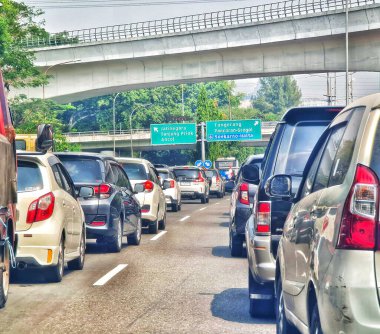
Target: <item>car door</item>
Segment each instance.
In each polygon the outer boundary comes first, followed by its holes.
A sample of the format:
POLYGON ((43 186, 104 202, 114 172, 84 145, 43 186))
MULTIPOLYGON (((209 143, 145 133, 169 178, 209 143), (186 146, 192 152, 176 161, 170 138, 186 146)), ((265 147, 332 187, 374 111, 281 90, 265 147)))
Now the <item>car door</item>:
POLYGON ((60 172, 64 188, 66 192, 66 200, 68 204, 69 208, 71 208, 72 218, 71 223, 72 228, 71 228, 73 247, 74 250, 78 250, 80 246, 81 239, 81 235, 83 228, 83 220, 82 211, 76 195, 74 183, 63 165, 60 162, 57 166, 60 172))
POLYGON ((61 190, 59 193, 59 196, 62 197, 59 202, 61 206, 61 212, 63 212, 64 217, 62 217, 65 233, 65 248, 68 253, 74 252, 75 246, 73 235, 73 221, 74 217, 73 210, 73 206, 70 198, 71 196, 67 193, 66 186, 64 183, 58 163, 51 166, 55 179, 61 190))

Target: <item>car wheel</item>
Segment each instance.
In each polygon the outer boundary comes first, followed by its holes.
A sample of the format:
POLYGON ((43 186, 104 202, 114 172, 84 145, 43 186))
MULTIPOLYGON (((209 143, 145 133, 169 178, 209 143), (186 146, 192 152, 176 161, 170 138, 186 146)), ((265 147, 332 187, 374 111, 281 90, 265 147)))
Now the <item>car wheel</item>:
POLYGON ((149 225, 149 233, 152 234, 157 234, 158 232, 158 224, 159 226, 158 220, 153 221, 155 222, 150 222, 149 225))
POLYGON ((222 192, 218 192, 217 197, 218 198, 223 198, 223 193, 222 192))
POLYGON ((244 249, 243 248, 243 242, 242 238, 236 235, 235 236, 231 230, 229 234, 230 235, 229 242, 229 246, 232 258, 233 257, 242 257, 244 249))
POLYGON ((178 203, 174 203, 176 204, 172 204, 172 211, 174 212, 178 212, 179 211, 179 207, 178 203))
POLYGON ((279 277, 277 284, 277 288, 276 309, 276 333, 279 334, 296 334, 298 333, 294 326, 291 325, 288 321, 285 314, 284 300, 283 295, 282 284, 281 277, 279 277))
POLYGON ((249 287, 250 309, 249 311, 252 318, 273 316, 274 311, 273 298, 273 290, 266 286, 261 284, 257 283, 252 275, 249 269, 249 287), (259 294, 262 298, 268 296, 268 299, 258 299, 259 294))
POLYGON ((141 218, 139 218, 137 225, 136 231, 132 234, 128 236, 127 235, 128 244, 133 245, 139 245, 141 240, 142 229, 142 225, 141 218))
POLYGON ((119 218, 116 224, 116 229, 115 234, 110 240, 107 245, 109 251, 112 252, 117 253, 121 251, 122 247, 122 241, 123 233, 122 222, 120 218, 119 218))
POLYGON ((57 264, 53 267, 49 268, 49 273, 48 275, 49 281, 54 282, 61 282, 63 277, 64 271, 64 240, 62 236, 59 246, 58 260, 57 264))
POLYGON ((159 229, 164 230, 166 229, 166 211, 163 218, 159 223, 159 229))
POLYGON ((323 334, 323 332, 322 330, 319 316, 319 312, 317 303, 316 302, 312 312, 311 321, 311 329, 310 333, 313 334, 323 334))
POLYGON ((178 211, 181 211, 182 209, 182 204, 181 202, 178 206, 178 211))
POLYGON ((204 193, 201 198, 201 203, 204 204, 206 203, 206 196, 204 193))
POLYGON ((82 270, 84 266, 85 258, 85 251, 86 247, 85 242, 85 230, 83 227, 82 231, 80 244, 79 248, 80 254, 78 258, 68 262, 68 268, 71 270, 82 270))
POLYGON ((7 243, 4 244, 3 250, 4 254, 3 267, 0 272, 0 308, 2 308, 5 306, 8 296, 9 289, 10 275, 10 262, 9 247, 7 243))
POLYGON ((206 198, 206 203, 209 203, 210 195, 209 193, 206 198))

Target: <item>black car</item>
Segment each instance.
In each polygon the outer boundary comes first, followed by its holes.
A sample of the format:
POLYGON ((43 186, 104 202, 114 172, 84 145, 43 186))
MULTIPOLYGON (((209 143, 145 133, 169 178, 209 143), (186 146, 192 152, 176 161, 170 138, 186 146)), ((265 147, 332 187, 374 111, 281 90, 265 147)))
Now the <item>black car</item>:
POLYGON ((257 166, 260 172, 261 168, 261 164, 263 160, 263 155, 252 155, 244 162, 237 175, 234 189, 231 194, 230 207, 229 238, 229 245, 232 256, 243 256, 243 243, 245 239, 245 229, 246 223, 251 213, 253 200, 257 190, 257 186, 259 182, 259 178, 253 180, 248 178, 247 173, 242 172, 246 170, 244 166, 257 166))
POLYGON ((66 168, 73 180, 76 188, 78 189, 84 186, 91 186, 94 190, 94 196, 80 199, 85 216, 86 226, 86 236, 90 239, 95 239, 100 243, 105 242, 109 250, 113 252, 120 252, 122 245, 122 239, 123 235, 127 236, 129 244, 139 245, 141 237, 141 210, 140 205, 135 196, 135 192, 132 188, 127 175, 123 169, 114 158, 90 153, 56 153, 66 168))
POLYGON ((276 198, 271 196, 268 191, 269 186, 274 175, 286 174, 292 176, 293 184, 292 193, 296 193, 303 176, 305 166, 317 142, 326 128, 342 109, 341 107, 298 107, 290 110, 283 116, 271 138, 264 156, 260 181, 253 203, 253 211, 246 225, 246 240, 249 269, 249 282, 250 312, 252 317, 273 315, 274 307, 274 283, 276 268, 276 258, 279 241, 283 232, 283 227, 293 202, 288 198, 276 198))

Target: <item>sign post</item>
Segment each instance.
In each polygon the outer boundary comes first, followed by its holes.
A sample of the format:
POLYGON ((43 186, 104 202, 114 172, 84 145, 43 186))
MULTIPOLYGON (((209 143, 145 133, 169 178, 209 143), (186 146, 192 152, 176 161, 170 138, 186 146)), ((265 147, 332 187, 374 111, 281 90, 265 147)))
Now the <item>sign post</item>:
POLYGON ((150 126, 151 134, 151 145, 168 145, 191 144, 196 144, 197 140, 196 123, 180 123, 176 124, 172 124, 153 124, 150 126))
POLYGON ((261 126, 261 120, 233 120, 229 121, 211 121, 207 122, 207 133, 206 138, 208 142, 233 141, 249 141, 260 140, 262 139, 261 126))

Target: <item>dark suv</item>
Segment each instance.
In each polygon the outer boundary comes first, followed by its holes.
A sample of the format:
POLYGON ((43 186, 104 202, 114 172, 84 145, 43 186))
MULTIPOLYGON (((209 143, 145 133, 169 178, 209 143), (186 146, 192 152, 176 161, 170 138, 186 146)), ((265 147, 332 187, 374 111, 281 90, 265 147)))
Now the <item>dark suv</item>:
POLYGON ((85 216, 87 238, 93 239, 94 237, 99 242, 106 242, 108 249, 114 252, 120 252, 122 245, 122 239, 123 235, 127 235, 128 243, 136 245, 140 244, 141 234, 141 209, 139 203, 135 197, 135 192, 132 188, 127 175, 123 169, 114 158, 90 153, 56 153, 66 168, 72 178, 77 189, 83 186, 91 186, 94 190, 94 196, 89 198, 81 198, 80 200, 85 216))
POLYGON ((245 229, 246 223, 249 218, 251 213, 253 200, 257 190, 257 186, 259 182, 259 179, 253 180, 248 180, 246 175, 243 176, 244 166, 257 166, 260 171, 261 169, 261 164, 263 160, 263 155, 253 155, 246 160, 240 169, 236 178, 234 190, 231 195, 230 206, 229 238, 229 245, 232 256, 237 257, 243 255, 243 243, 245 239, 245 229))
POLYGON ((252 317, 273 314, 274 308, 274 287, 277 247, 283 231, 284 223, 292 204, 290 198, 275 198, 268 195, 268 184, 274 175, 285 174, 292 176, 293 184, 292 193, 296 193, 302 178, 306 163, 312 151, 323 132, 342 108, 338 107, 312 107, 304 108, 300 107, 289 110, 283 117, 272 136, 264 156, 261 178, 253 205, 253 212, 247 223, 246 230, 246 240, 249 268, 249 281, 250 313, 252 317))

